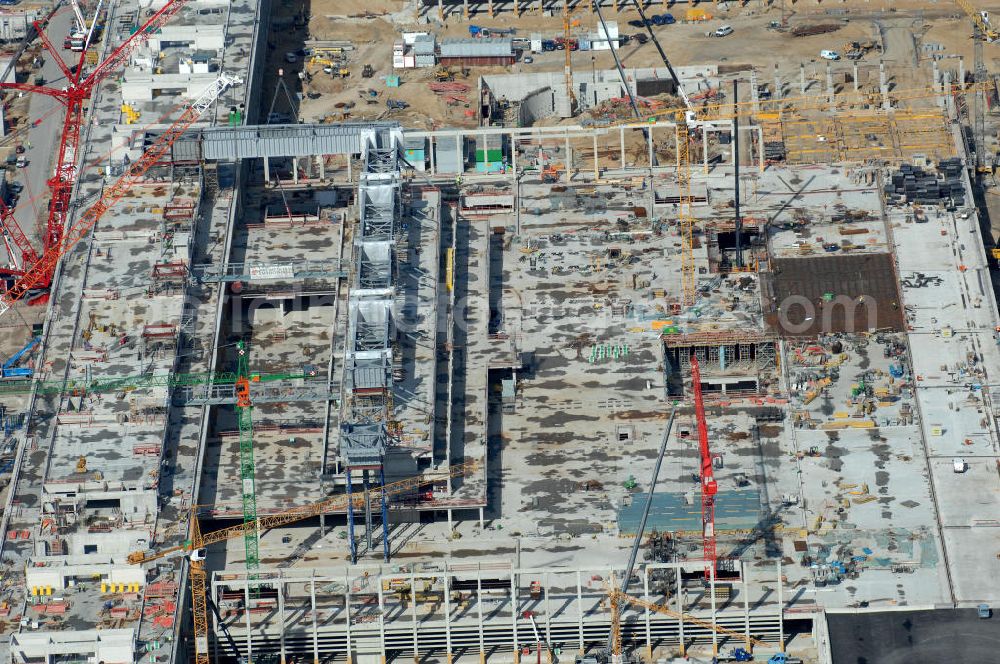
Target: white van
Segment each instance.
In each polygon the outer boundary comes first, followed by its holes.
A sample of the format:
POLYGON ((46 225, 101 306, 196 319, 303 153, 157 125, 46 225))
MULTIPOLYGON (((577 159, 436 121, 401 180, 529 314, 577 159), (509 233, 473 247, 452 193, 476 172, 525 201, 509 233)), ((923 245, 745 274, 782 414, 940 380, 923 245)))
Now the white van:
POLYGON ((966 472, 967 468, 967 464, 963 458, 953 458, 953 473, 962 473, 966 472))
POLYGON ((733 33, 734 29, 728 25, 724 25, 717 29, 714 34, 717 37, 724 37, 729 35, 733 33))
POLYGON ((838 52, 831 50, 822 50, 820 53, 821 58, 835 61, 840 59, 840 56, 838 52))

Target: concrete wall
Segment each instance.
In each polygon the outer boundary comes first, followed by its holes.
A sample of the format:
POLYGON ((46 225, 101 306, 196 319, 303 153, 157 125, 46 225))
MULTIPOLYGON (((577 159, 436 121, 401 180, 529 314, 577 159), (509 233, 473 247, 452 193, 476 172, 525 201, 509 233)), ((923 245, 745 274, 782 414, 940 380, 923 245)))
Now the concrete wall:
POLYGON ((225 35, 225 28, 222 24, 197 26, 192 25, 182 26, 166 24, 156 36, 149 39, 148 43, 153 52, 160 52, 163 42, 183 42, 189 44, 193 50, 220 50, 224 47, 225 35))
POLYGON ((519 125, 523 127, 531 126, 537 121, 544 118, 549 117, 555 113, 555 94, 552 88, 545 87, 527 95, 521 103, 518 114, 519 125))
POLYGON ((181 96, 188 99, 195 99, 202 93, 219 77, 215 74, 164 74, 156 75, 140 73, 127 74, 122 85, 122 96, 125 103, 151 101, 154 97, 154 93, 166 90, 182 90, 181 96))
MULTIPOLYGON (((565 92, 565 75, 561 72, 537 72, 483 76, 483 84, 491 90, 497 99, 505 98, 509 101, 523 100, 543 88, 550 88, 553 96, 553 110, 549 113, 562 117, 571 117, 570 100, 565 92)), ((623 96, 625 92, 618 70, 607 70, 574 72, 573 81, 577 100, 585 109, 611 99, 623 96)), ((691 94, 718 84, 717 77, 718 68, 713 65, 701 65, 675 68, 685 91, 691 94)), ((635 81, 653 78, 671 78, 667 68, 638 68, 625 70, 626 82, 635 94, 635 81)), ((545 116, 534 115, 535 120, 545 116)), ((536 105, 534 111, 541 111, 536 105)))

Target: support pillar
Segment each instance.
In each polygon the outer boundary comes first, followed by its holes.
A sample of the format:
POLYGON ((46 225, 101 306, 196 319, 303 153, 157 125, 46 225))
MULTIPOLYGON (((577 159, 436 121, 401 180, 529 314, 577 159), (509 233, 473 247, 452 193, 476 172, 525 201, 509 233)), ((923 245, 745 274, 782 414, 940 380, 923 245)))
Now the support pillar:
POLYGON ((436 143, 433 135, 429 137, 430 163, 430 172, 432 176, 436 175, 436 143))
POLYGON ((263 157, 264 174, 265 186, 268 186, 270 184, 270 180, 269 157, 263 157))
POLYGON ((516 137, 512 135, 510 140, 511 150, 510 148, 511 156, 511 166, 513 177, 517 178, 517 160, 518 148, 517 141, 516 137))
POLYGON ((477 569, 476 577, 477 587, 477 593, 476 597, 478 630, 480 653, 480 664, 485 664, 486 660, 485 649, 483 613, 482 590, 482 573, 481 569, 477 569))
POLYGON ((292 157, 292 176, 293 184, 298 185, 298 157, 292 157))
POLYGON ((415 574, 411 568, 410 579, 410 586, 411 596, 410 600, 412 631, 412 644, 414 663, 419 664, 420 660, 418 645, 418 621, 416 603, 416 579, 415 574))
POLYGON ((451 615, 450 596, 450 573, 446 562, 445 569, 445 574, 443 575, 444 593, 445 635, 446 637, 446 660, 448 664, 452 663, 451 615))
POLYGON ((676 610, 678 617, 680 652, 681 657, 686 656, 686 645, 684 629, 684 621, 683 617, 684 613, 683 590, 682 581, 682 571, 679 566, 674 568, 676 573, 676 586, 677 606, 676 610))
POLYGON ((544 609, 546 617, 545 627, 546 651, 548 663, 552 664, 552 653, 551 646, 552 642, 551 621, 552 613, 550 603, 550 572, 545 572, 543 579, 543 587, 544 609))
POLYGON ((439 20, 444 20, 444 11, 443 0, 438 0, 438 8, 439 20))
POLYGON ((325 163, 325 155, 317 155, 317 165, 319 176, 321 180, 326 180, 325 163))
POLYGON ((759 170, 762 174, 765 169, 764 146, 763 128, 759 125, 754 127, 758 135, 758 162, 759 170))
POLYGON ((352 169, 353 155, 350 153, 347 157, 347 164, 348 182, 353 182, 353 174, 352 169))
POLYGON ((776 100, 781 99, 783 95, 783 88, 779 72, 778 64, 775 64, 774 69, 774 89, 772 97, 776 100))
POLYGON ((582 603, 582 584, 581 573, 578 569, 576 573, 577 595, 578 619, 578 640, 579 646, 578 650, 580 655, 585 654, 585 646, 583 626, 584 615, 582 603))
POLYGON ((514 651, 514 661, 518 662, 520 651, 517 627, 517 619, 519 612, 518 592, 516 579, 517 579, 516 573, 512 570, 510 581, 511 583, 511 601, 512 613, 511 618, 512 640, 514 651))
MULTIPOLYGON (((759 113, 759 100, 758 81, 756 69, 751 69, 750 80, 751 105, 754 113, 759 113)), ((734 103, 738 104, 738 100, 734 100, 734 103)))
POLYGON ((709 170, 708 165, 708 133, 709 135, 708 125, 704 125, 702 128, 702 136, 703 158, 703 169, 705 174, 707 174, 709 170))
POLYGON ((372 536, 372 520, 371 507, 370 484, 368 470, 362 471, 363 481, 364 508, 366 553, 370 553, 373 547, 372 536))
POLYGON ((805 68, 803 63, 800 63, 800 94, 805 95, 807 87, 806 82, 805 68))
POLYGON ((456 162, 458 165, 459 172, 457 174, 459 178, 464 174, 465 166, 463 156, 464 136, 460 134, 456 140, 455 152, 456 156, 456 162))
POLYGON ((624 127, 620 127, 620 168, 624 170, 626 167, 625 140, 625 131, 624 127))
POLYGON ((884 60, 879 62, 879 76, 880 80, 879 84, 883 105, 883 111, 891 111, 891 102, 889 98, 889 92, 884 60))
POLYGON ((469 7, 468 0, 463 0, 463 18, 468 19, 470 14, 469 13, 469 7))
POLYGON ((280 664, 286 664, 287 659, 285 639, 286 625, 285 608, 284 603, 285 585, 283 581, 279 579, 276 584, 277 586, 277 604, 279 621, 281 628, 281 632, 279 638, 280 664))
POLYGON ((349 664, 354 664, 353 652, 351 626, 352 620, 350 606, 350 600, 351 582, 349 573, 345 572, 345 577, 344 581, 345 585, 345 621, 346 643, 346 659, 349 664))
POLYGON ((565 168, 564 173, 564 182, 569 183, 572 178, 571 172, 572 168, 572 156, 569 136, 568 132, 565 136, 564 147, 564 164, 565 168))
POLYGON ((741 576, 744 616, 745 638, 745 646, 748 651, 752 652, 752 645, 750 633, 750 620, 749 597, 749 581, 748 576, 750 567, 746 561, 741 560, 741 576))
MULTIPOLYGON (((244 602, 245 611, 244 612, 246 632, 247 661, 253 662, 253 647, 251 633, 252 628, 251 623, 251 610, 252 606, 251 602, 250 579, 247 579, 244 585, 244 589, 245 593, 244 602)), ((259 593, 253 593, 259 597, 259 593)))
POLYGON ((834 102, 835 89, 834 85, 832 69, 832 64, 827 60, 826 67, 826 83, 828 99, 831 104, 834 102))
MULTIPOLYGON (((713 624, 717 624, 716 588, 716 570, 714 561, 710 568, 709 582, 711 621, 713 624)), ((718 632, 712 629, 712 648, 713 656, 718 656, 718 632)))
POLYGON ((598 148, 597 134, 595 133, 592 138, 593 138, 593 157, 594 179, 596 183, 600 178, 600 170, 598 148))
POLYGON ((488 0, 488 9, 489 15, 492 19, 495 15, 494 10, 493 0, 488 0))
MULTIPOLYGON (((944 95, 939 98, 944 101, 944 106, 949 117, 952 117, 954 98, 952 95, 944 95)), ((943 75, 943 84, 946 90, 951 87, 951 75, 950 71, 945 71, 943 75)))
MULTIPOLYGON (((381 652, 381 664, 385 664, 386 660, 385 654, 386 650, 385 627, 385 620, 378 620, 379 628, 381 652)), ((382 584, 380 581, 377 585, 377 596, 380 616, 385 616, 385 604, 382 584)))
POLYGON ((777 602, 779 613, 779 652, 785 652, 784 627, 784 606, 783 577, 782 562, 780 558, 776 560, 777 582, 777 602))
POLYGON ((935 58, 932 62, 932 73, 933 87, 935 91, 939 91, 941 84, 941 74, 938 62, 935 58))
POLYGON ((859 68, 856 60, 853 65, 853 89, 856 94, 859 90, 859 68))
MULTIPOLYGON (((651 637, 651 610, 647 607, 644 615, 646 642, 646 649, 647 661, 653 662, 653 651, 651 637)), ((643 571, 643 600, 648 603, 652 602, 649 593, 649 568, 645 567, 643 571)))
POLYGON ((318 643, 318 618, 316 604, 316 596, 315 579, 310 579, 310 603, 311 611, 312 633, 312 637, 314 664, 319 664, 320 661, 318 643))
POLYGON ((519 5, 518 0, 513 0, 513 11, 515 18, 519 17, 520 15, 519 5))
POLYGON ((484 530, 484 507, 480 506, 478 512, 479 510, 479 526, 480 530, 484 530))
MULTIPOLYGON (((383 549, 384 562, 389 563, 391 554, 391 546, 389 534, 388 505, 387 491, 380 491, 381 499, 381 513, 382 527, 383 549)), ((380 466, 379 473, 379 480, 380 486, 385 487, 385 481, 384 466, 380 466)))
MULTIPOLYGON (((652 126, 648 126, 644 131, 647 140, 648 158, 648 164, 647 168, 652 169, 654 164, 654 154, 652 132, 652 126)), ((677 167, 679 170, 679 143, 677 143, 677 148, 675 151, 677 158, 677 167)), ((675 144, 678 140, 676 134, 677 130, 675 126, 675 144)))
POLYGON ((959 57, 958 66, 959 67, 958 74, 958 80, 957 82, 960 89, 964 89, 965 85, 965 80, 964 59, 961 57, 959 57))
POLYGON ((352 488, 351 471, 347 468, 346 473, 347 516, 348 534, 348 538, 350 550, 350 556, 352 564, 357 564, 357 550, 354 529, 354 507, 352 493, 352 488))

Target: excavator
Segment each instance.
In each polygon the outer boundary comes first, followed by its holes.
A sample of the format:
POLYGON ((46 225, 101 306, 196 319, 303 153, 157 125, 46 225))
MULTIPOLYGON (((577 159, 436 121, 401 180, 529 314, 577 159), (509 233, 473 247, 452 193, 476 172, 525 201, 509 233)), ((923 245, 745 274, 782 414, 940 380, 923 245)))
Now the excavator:
POLYGON ((314 56, 309 61, 307 68, 307 72, 312 74, 315 67, 322 67, 323 72, 339 78, 348 78, 350 75, 350 69, 344 64, 325 58, 314 56))

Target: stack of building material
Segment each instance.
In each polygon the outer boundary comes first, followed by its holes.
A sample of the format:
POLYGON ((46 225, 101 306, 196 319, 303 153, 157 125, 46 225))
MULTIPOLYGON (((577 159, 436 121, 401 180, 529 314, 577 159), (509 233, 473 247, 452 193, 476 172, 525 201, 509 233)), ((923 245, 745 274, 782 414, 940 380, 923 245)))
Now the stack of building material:
POLYGON ((891 183, 886 185, 885 190, 887 201, 890 205, 916 204, 921 205, 948 205, 950 210, 965 204, 965 190, 962 177, 962 164, 960 159, 954 158, 941 161, 938 166, 938 173, 930 172, 910 164, 902 164, 899 170, 891 175, 891 183))
POLYGON ((468 103, 468 99, 466 95, 472 87, 468 84, 459 82, 433 82, 429 84, 430 90, 442 98, 447 103, 451 105, 468 103))

